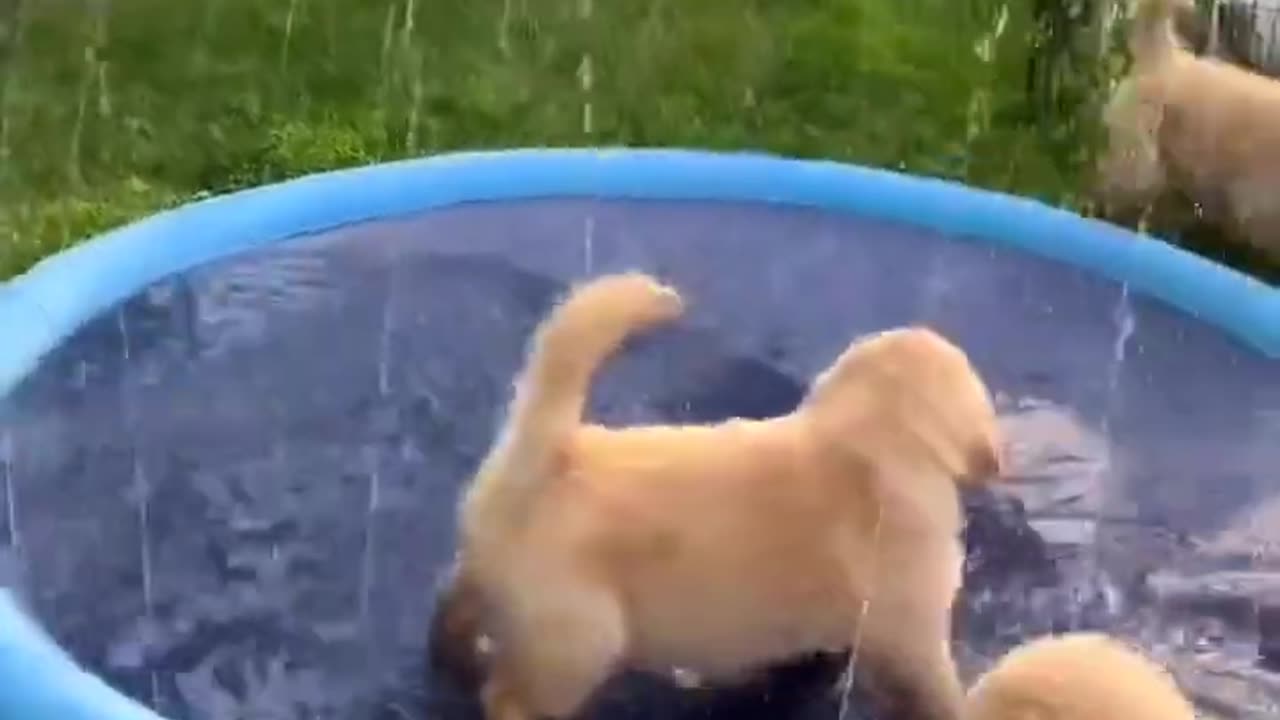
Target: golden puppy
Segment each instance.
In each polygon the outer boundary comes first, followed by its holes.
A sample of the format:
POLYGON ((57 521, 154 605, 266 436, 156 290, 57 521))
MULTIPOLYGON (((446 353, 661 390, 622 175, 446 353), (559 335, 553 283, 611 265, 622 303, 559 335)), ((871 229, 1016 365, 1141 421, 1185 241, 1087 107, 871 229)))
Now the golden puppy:
POLYGON ((1138 0, 1129 42, 1134 64, 1130 75, 1122 81, 1105 110, 1104 122, 1108 130, 1108 147, 1100 164, 1101 194, 1112 212, 1150 204, 1173 191, 1194 202, 1205 216, 1264 252, 1280 257, 1280 118, 1280 82, 1212 58, 1198 57, 1181 45, 1174 28, 1177 13, 1184 12, 1192 0, 1138 0))
POLYGON ((1159 666, 1123 644, 1106 636, 1092 633, 1075 633, 1039 638, 1013 649, 970 688, 962 720, 1195 720, 1194 709, 1170 676, 1159 666))
POLYGON ((998 431, 989 393, 962 351, 928 329, 895 329, 855 342, 817 380, 794 413, 766 421, 734 420, 711 426, 653 426, 612 429, 582 422, 593 373, 632 333, 674 319, 683 309, 677 292, 640 273, 603 276, 578 287, 537 329, 526 366, 517 380, 506 424, 461 501, 459 558, 435 623, 437 653, 468 669, 485 659, 482 697, 489 720, 562 718, 574 715, 609 676, 622 668, 667 673, 677 667, 711 683, 737 680, 768 665, 814 651, 860 648, 858 674, 918 720, 955 719, 964 695, 950 653, 950 608, 961 578, 960 517, 956 483, 983 483, 999 474, 998 431), (492 641, 488 655, 475 651, 480 635, 492 641))

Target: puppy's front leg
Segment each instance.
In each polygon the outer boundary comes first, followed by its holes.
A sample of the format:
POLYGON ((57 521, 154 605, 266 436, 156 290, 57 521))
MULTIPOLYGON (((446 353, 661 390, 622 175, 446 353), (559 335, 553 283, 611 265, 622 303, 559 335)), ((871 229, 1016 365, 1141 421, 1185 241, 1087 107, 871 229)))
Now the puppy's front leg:
POLYGON ((960 717, 964 692, 951 652, 949 614, 940 608, 931 608, 900 602, 888 607, 872 609, 858 635, 860 639, 858 676, 893 720, 955 720, 960 717))
MULTIPOLYGON (((917 648, 864 651, 866 675, 869 688, 879 701, 888 718, 895 720, 955 720, 960 717, 963 693, 956 669, 949 653, 937 652, 927 657, 917 648)), ((911 632, 904 626, 903 633, 911 632)))
POLYGON ((526 707, 515 687, 510 672, 502 665, 497 665, 484 686, 481 697, 486 720, 537 720, 526 707))

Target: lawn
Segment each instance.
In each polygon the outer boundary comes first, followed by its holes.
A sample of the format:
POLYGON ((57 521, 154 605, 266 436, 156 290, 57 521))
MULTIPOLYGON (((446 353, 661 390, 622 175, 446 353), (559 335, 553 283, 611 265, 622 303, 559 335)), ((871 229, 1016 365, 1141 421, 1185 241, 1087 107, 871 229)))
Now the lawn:
POLYGON ((1073 15, 1073 7, 1107 3, 1042 0, 331 0, 0 0, 0 278, 20 272, 40 258, 112 226, 192 198, 320 170, 459 149, 613 144, 752 149, 859 162, 956 179, 1080 209, 1084 174, 1095 146, 1097 109, 1119 59, 1098 17, 1073 15))

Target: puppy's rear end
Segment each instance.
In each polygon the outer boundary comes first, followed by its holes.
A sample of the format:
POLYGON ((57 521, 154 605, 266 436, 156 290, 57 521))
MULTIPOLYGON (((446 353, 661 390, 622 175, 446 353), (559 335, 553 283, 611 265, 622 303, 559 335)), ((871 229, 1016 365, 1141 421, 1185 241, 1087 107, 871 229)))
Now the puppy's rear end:
MULTIPOLYGON (((632 333, 674 319, 684 308, 678 294, 645 274, 627 273, 599 277, 578 286, 536 329, 525 365, 519 374, 505 424, 460 502, 460 559, 441 591, 429 641, 434 665, 457 684, 481 692, 488 718, 521 719, 550 715, 563 716, 578 706, 595 687, 571 682, 575 674, 608 673, 611 657, 589 658, 590 668, 574 667, 560 673, 554 662, 577 662, 577 652, 560 653, 537 637, 537 630, 512 620, 514 607, 549 602, 537 589, 510 579, 521 571, 538 548, 525 537, 529 518, 537 516, 545 488, 560 476, 572 440, 579 431, 590 385, 596 370, 632 333), (495 616, 508 621, 495 628, 495 616), (491 648, 481 648, 481 640, 490 640, 491 648)), ((592 645, 561 634, 552 641, 562 643, 561 649, 592 645)), ((557 584, 539 575, 550 587, 557 584)))

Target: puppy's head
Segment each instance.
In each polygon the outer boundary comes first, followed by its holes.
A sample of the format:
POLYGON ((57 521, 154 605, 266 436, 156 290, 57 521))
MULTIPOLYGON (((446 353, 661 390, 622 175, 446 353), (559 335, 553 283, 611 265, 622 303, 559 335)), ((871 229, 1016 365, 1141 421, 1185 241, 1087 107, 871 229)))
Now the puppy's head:
POLYGON ((1056 720, 1195 720, 1194 708, 1181 692, 1175 681, 1156 663, 1118 640, 1097 633, 1070 633, 1064 635, 1040 637, 1020 645, 1009 652, 970 687, 961 716, 963 720, 1011 720, 1034 717, 1056 720))
POLYGON ((886 453, 909 457, 908 462, 925 464, 952 477, 961 485, 980 485, 999 477, 1002 470, 1002 440, 994 407, 988 388, 961 349, 931 329, 911 327, 884 331, 855 341, 814 383, 802 407, 828 441, 873 457, 883 457, 886 453))

